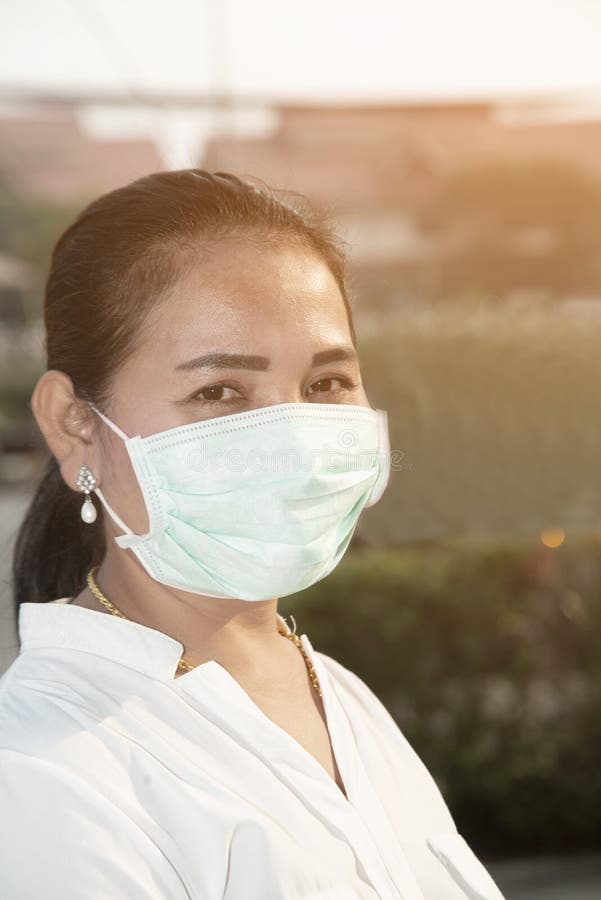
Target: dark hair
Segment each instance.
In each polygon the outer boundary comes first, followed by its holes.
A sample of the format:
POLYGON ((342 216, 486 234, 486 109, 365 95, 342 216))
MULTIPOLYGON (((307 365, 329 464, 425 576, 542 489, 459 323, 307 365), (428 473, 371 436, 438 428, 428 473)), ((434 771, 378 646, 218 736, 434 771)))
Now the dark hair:
MULTIPOLYGON (((86 207, 59 238, 53 250, 45 294, 44 320, 46 333, 47 369, 59 369, 71 377, 76 395, 103 409, 110 397, 111 379, 132 350, 147 311, 187 269, 198 262, 199 252, 228 237, 281 243, 292 242, 312 249, 326 262, 338 285, 347 310, 353 344, 356 338, 345 282, 346 259, 345 242, 335 234, 325 210, 316 208, 301 193, 276 190, 257 178, 247 182, 230 173, 185 169, 150 174, 98 198, 86 207)), ((18 532, 13 560, 14 601, 17 612, 21 602, 43 602, 80 593, 89 569, 103 560, 106 551, 102 506, 97 504, 97 519, 92 525, 83 523, 79 514, 84 495, 64 482, 56 459, 52 454, 18 532)))

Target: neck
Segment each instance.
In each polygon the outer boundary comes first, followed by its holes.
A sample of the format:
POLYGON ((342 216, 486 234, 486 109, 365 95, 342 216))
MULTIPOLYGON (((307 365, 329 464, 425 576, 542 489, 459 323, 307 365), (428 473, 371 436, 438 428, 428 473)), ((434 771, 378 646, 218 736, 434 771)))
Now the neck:
MULTIPOLYGON (((214 659, 229 668, 255 667, 260 659, 265 660, 265 655, 276 656, 288 654, 291 648, 289 641, 282 641, 279 631, 281 627, 277 617, 277 598, 253 602, 232 598, 213 598, 168 587, 152 579, 134 558, 120 550, 109 548, 106 557, 95 574, 95 581, 102 592, 113 605, 129 619, 162 632, 179 641, 184 646, 183 655, 193 665, 214 659)), ((111 614, 85 587, 86 604, 106 613, 111 614)))

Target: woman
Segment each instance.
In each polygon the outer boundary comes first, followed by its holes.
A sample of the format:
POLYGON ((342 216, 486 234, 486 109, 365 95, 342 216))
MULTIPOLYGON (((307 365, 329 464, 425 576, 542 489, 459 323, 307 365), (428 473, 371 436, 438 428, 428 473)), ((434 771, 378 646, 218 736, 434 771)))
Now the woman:
POLYGON ((363 388, 344 276, 344 254, 339 241, 307 204, 288 205, 269 190, 225 173, 187 170, 150 175, 92 202, 61 237, 54 250, 46 291, 47 368, 32 394, 32 409, 52 456, 17 538, 14 572, 21 652, 0 682, 0 868, 3 897, 59 900, 235 900, 351 899, 454 900, 502 896, 456 830, 437 787, 381 703, 359 677, 298 636, 277 611, 277 600, 326 577, 345 553, 361 510, 378 501, 391 469, 386 414, 371 407, 363 388))

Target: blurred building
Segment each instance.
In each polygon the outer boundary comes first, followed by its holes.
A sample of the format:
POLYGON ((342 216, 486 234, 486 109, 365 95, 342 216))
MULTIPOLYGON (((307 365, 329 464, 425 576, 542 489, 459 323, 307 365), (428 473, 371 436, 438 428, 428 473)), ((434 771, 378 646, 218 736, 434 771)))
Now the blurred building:
POLYGON ((81 127, 76 116, 68 111, 50 111, 21 116, 0 115, 0 181, 23 194, 60 202, 71 202, 99 194, 126 183, 143 174, 162 168, 159 152, 151 139, 99 140, 81 127))
POLYGON ((566 109, 546 101, 538 103, 469 103, 381 106, 278 106, 279 128, 269 136, 244 139, 221 136, 210 139, 201 162, 203 166, 257 175, 276 185, 293 187, 337 208, 350 211, 403 209, 409 211, 430 197, 438 177, 455 168, 490 159, 521 160, 550 157, 563 160, 601 175, 601 110, 591 109, 588 119, 573 120, 566 109))
MULTIPOLYGON (((212 134, 202 125, 195 155, 199 167, 259 177, 275 187, 299 191, 333 212, 340 229, 351 246, 351 264, 358 295, 369 295, 374 310, 381 295, 383 308, 418 298, 435 298, 451 281, 438 263, 456 247, 457 233, 426 234, 417 226, 417 214, 433 199, 445 175, 474 163, 498 160, 509 162, 551 159, 569 163, 581 171, 601 175, 601 105, 593 98, 584 106, 550 97, 535 101, 505 101, 354 106, 263 105, 268 127, 246 130, 233 127, 234 100, 223 116, 215 115, 212 134)), ((130 133, 119 137, 94 131, 84 113, 94 108, 93 96, 33 103, 15 115, 0 106, 0 181, 24 194, 55 201, 78 202, 128 182, 148 172, 171 167, 165 148, 177 138, 177 120, 165 117, 161 126, 144 136, 139 134, 139 114, 132 111, 130 133)), ((127 99, 115 97, 115 112, 127 126, 127 99)), ((197 109, 191 102, 187 116, 206 120, 207 110, 200 101, 197 109)), ((523 254, 532 255, 532 229, 515 239, 529 238, 523 254)), ((110 98, 103 98, 102 107, 110 110, 110 98)))
MULTIPOLYGON (((418 213, 432 201, 446 175, 471 165, 497 161, 512 163, 548 160, 570 164, 579 171, 601 177, 601 106, 594 99, 582 107, 550 97, 537 101, 371 106, 280 106, 278 127, 267 135, 243 138, 220 135, 209 140, 200 163, 205 168, 258 176, 273 185, 298 190, 332 209, 353 250, 351 260, 357 296, 369 296, 371 311, 390 309, 417 299, 437 299, 452 282, 443 262, 462 248, 464 236, 450 229, 438 235, 424 234, 417 225, 418 213)), ((531 227, 510 237, 516 245, 528 238, 528 246, 522 247, 526 265, 533 252, 531 227)), ((507 268, 502 259, 497 267, 507 268)))
MULTIPOLYGON (((553 157, 601 174, 601 105, 572 116, 569 105, 559 105, 550 97, 537 102, 440 103, 356 106, 273 105, 265 133, 246 136, 219 124, 219 133, 208 138, 200 149, 198 164, 211 170, 222 169, 260 177, 277 186, 298 190, 341 211, 388 210, 412 210, 430 196, 440 175, 471 162, 497 158, 512 160, 553 157)), ((0 177, 25 193, 61 200, 111 189, 145 173, 166 167, 158 133, 109 139, 82 125, 81 109, 94 106, 94 97, 43 105, 32 103, 29 113, 10 114, 10 106, 0 108, 0 177)), ((206 112, 199 101, 198 114, 206 112)))

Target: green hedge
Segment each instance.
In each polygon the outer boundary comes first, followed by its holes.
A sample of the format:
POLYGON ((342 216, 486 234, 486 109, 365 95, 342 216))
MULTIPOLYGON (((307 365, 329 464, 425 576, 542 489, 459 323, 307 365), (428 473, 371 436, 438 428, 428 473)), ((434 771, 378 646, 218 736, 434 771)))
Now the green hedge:
POLYGON ((503 534, 526 539, 546 528, 561 527, 571 534, 601 529, 600 507, 596 500, 601 491, 598 438, 601 422, 598 386, 601 382, 601 306, 591 303, 587 311, 542 303, 504 304, 465 302, 406 312, 391 322, 382 323, 380 332, 361 340, 363 378, 370 401, 388 411, 391 447, 398 458, 382 501, 365 511, 361 529, 374 542, 383 544, 442 539, 467 535, 496 537, 503 534))
POLYGON ((298 633, 307 633, 315 648, 329 654, 360 675, 385 704, 440 785, 458 825, 479 852, 496 855, 591 848, 601 845, 601 536, 595 536, 551 550, 534 543, 516 545, 467 541, 386 549, 352 548, 330 576, 300 594, 279 601, 283 615, 294 614, 298 633))

